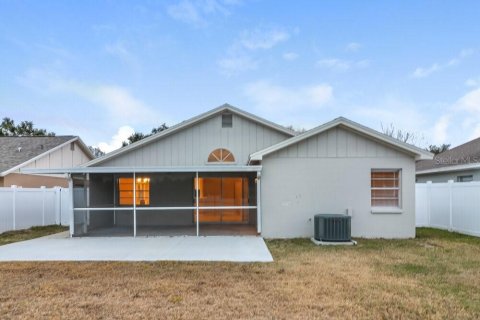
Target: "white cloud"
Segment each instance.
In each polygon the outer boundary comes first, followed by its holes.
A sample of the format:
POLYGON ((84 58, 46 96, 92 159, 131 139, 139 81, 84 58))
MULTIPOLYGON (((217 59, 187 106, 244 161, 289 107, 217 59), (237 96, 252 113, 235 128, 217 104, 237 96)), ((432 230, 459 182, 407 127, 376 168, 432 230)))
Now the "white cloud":
POLYGON ((167 13, 173 18, 179 21, 198 27, 205 27, 208 23, 208 17, 217 14, 221 14, 225 16, 230 15, 230 7, 241 4, 241 1, 237 0, 225 0, 221 1, 217 0, 199 0, 195 1, 187 0, 183 0, 175 4, 169 5, 167 8, 167 13))
POLYGON ((352 43, 347 44, 346 49, 346 51, 353 52, 355 52, 359 50, 362 46, 360 43, 354 42, 350 42, 352 43))
POLYGON ((108 111, 110 119, 123 123, 152 123, 156 114, 153 109, 137 98, 126 88, 120 86, 107 84, 91 84, 62 76, 52 71, 41 69, 29 69, 23 76, 19 77, 18 81, 25 86, 42 94, 68 94, 94 104, 108 111))
POLYGON ((432 138, 434 144, 442 144, 446 142, 448 136, 447 131, 449 126, 450 118, 448 115, 443 115, 438 119, 433 128, 433 134, 432 138))
POLYGON ((459 99, 456 105, 458 109, 465 110, 472 113, 477 114, 475 115, 480 116, 480 87, 469 92, 459 99))
POLYGON ((315 84, 307 86, 292 88, 271 84, 269 81, 258 81, 248 84, 245 88, 245 94, 253 103, 257 108, 270 111, 295 111, 301 108, 308 109, 317 109, 322 107, 333 99, 333 88, 327 84, 315 84))
POLYGON ((108 153, 122 147, 122 142, 127 141, 128 137, 129 137, 136 131, 131 127, 126 125, 120 127, 115 135, 113 135, 110 141, 111 142, 100 142, 94 147, 97 147, 103 151, 103 152, 108 153))
POLYGON ((269 49, 280 43, 285 41, 289 39, 290 35, 286 32, 278 29, 260 29, 258 28, 254 30, 247 30, 242 32, 241 36, 239 41, 243 47, 249 50, 269 49))
POLYGON ((432 64, 430 67, 417 67, 411 75, 414 78, 424 78, 429 76, 434 73, 442 70, 446 68, 455 66, 461 63, 461 61, 475 53, 474 49, 462 49, 457 56, 451 59, 447 62, 443 64, 437 63, 432 64))
POLYGON ((253 70, 257 68, 258 63, 249 56, 237 56, 227 57, 222 59, 218 61, 218 64, 221 69, 222 73, 228 76, 232 76, 249 70, 253 70))
POLYGON ((299 55, 297 53, 293 52, 287 52, 282 55, 283 59, 288 61, 292 61, 297 59, 299 55))
POLYGON ((139 63, 135 56, 134 55, 127 47, 124 42, 115 42, 117 43, 112 43, 105 45, 104 50, 109 54, 121 60, 122 62, 135 68, 139 68, 139 63))
POLYGON ((466 80, 465 85, 469 87, 480 87, 480 77, 476 77, 478 78, 471 78, 466 80))
POLYGON ((433 65, 427 68, 422 68, 420 67, 416 68, 412 75, 415 78, 421 78, 426 77, 433 73, 437 71, 441 68, 438 64, 433 64, 433 65))
POLYGON ((352 61, 333 58, 328 58, 330 59, 325 59, 319 60, 316 62, 316 66, 322 68, 330 69, 334 71, 340 71, 342 72, 347 71, 354 68, 366 68, 368 67, 370 63, 368 60, 352 61))
POLYGON ((183 1, 177 4, 169 6, 167 9, 168 14, 173 18, 182 22, 190 24, 197 26, 203 26, 206 24, 206 20, 204 18, 201 14, 198 8, 190 1, 183 1))
POLYGON ((257 52, 271 49, 280 43, 288 40, 290 36, 288 32, 275 28, 258 28, 251 30, 244 30, 228 49, 224 57, 220 58, 217 63, 220 68, 220 72, 228 76, 236 75, 243 72, 256 69, 259 63, 258 59, 254 57, 257 52))

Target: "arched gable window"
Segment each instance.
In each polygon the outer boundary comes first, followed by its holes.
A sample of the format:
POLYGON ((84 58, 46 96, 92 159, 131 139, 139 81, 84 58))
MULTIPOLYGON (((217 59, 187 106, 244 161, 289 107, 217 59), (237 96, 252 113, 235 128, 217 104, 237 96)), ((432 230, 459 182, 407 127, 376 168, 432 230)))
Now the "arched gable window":
POLYGON ((232 153, 228 150, 223 148, 213 150, 208 157, 208 162, 213 163, 236 162, 235 161, 235 159, 232 153))

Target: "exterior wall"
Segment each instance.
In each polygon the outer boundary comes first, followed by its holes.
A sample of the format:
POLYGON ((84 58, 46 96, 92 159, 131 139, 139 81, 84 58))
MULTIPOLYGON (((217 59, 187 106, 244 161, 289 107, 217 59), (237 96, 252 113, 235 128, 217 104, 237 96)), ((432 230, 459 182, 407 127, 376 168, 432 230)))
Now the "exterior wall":
POLYGON ((70 168, 78 166, 91 160, 87 154, 83 151, 77 142, 74 142, 75 146, 73 152, 69 143, 67 145, 53 152, 46 154, 42 157, 33 162, 23 167, 25 168, 39 168, 43 169, 56 168, 70 168))
POLYGON ((222 128, 222 118, 220 114, 182 130, 126 153, 100 163, 96 166, 135 166, 139 167, 154 166, 202 166, 206 164, 208 156, 212 151, 218 148, 225 148, 232 152, 238 165, 246 165, 250 154, 289 138, 287 134, 282 133, 237 115, 233 113, 233 128, 222 128))
MULTIPOLYGON (((72 152, 70 144, 67 145, 51 153, 46 154, 42 157, 26 165, 22 168, 39 168, 43 169, 56 168, 69 168, 78 166, 89 161, 90 157, 83 151, 77 142, 74 142, 75 146, 74 150, 72 152)), ((50 187, 59 186, 64 187, 68 187, 68 180, 62 175, 35 175, 21 174, 19 169, 17 172, 9 174, 0 181, 0 186, 7 187, 14 185, 25 187, 39 187, 43 186, 50 187)))
POLYGON ((447 172, 421 175, 417 175, 415 180, 419 183, 424 183, 428 181, 432 181, 433 183, 448 182, 448 180, 452 180, 456 182, 457 182, 457 177, 462 176, 468 175, 472 175, 473 177, 473 181, 480 181, 480 170, 467 170, 463 171, 447 172))
POLYGON ((68 180, 62 177, 49 176, 37 175, 32 175, 16 173, 12 173, 4 177, 0 182, 0 186, 7 187, 14 185, 20 186, 26 188, 37 188, 43 186, 50 188, 57 186, 64 187, 68 187, 68 180))
POLYGON ((334 128, 269 156, 264 157, 261 180, 262 204, 262 235, 269 238, 313 237, 313 215, 319 213, 330 213, 345 214, 347 208, 352 209, 352 236, 371 238, 415 238, 415 163, 414 158, 347 130, 339 128, 334 128), (371 170, 380 168, 391 169, 401 169, 401 201, 402 213, 372 213, 370 188, 371 170))

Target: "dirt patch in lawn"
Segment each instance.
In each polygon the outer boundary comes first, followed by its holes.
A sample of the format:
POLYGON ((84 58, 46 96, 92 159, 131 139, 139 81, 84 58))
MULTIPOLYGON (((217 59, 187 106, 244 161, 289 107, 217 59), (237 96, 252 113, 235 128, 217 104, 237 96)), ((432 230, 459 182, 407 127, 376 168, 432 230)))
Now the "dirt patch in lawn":
POLYGON ((480 240, 472 237, 456 236, 440 231, 420 229, 418 239, 394 241, 380 240, 360 240, 357 247, 316 247, 307 239, 266 241, 276 262, 263 264, 157 262, 153 263, 62 263, 58 262, 32 263, 0 263, 0 313, 3 318, 100 318, 229 319, 310 319, 317 318, 367 319, 401 318, 416 319, 474 319, 480 316, 480 240))

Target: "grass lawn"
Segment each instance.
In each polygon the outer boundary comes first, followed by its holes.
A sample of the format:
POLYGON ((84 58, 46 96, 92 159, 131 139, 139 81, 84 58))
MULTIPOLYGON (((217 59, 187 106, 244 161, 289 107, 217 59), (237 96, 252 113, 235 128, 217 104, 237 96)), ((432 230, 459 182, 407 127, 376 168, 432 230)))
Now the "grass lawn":
POLYGON ((223 319, 316 319, 321 318, 360 319, 480 319, 480 239, 432 229, 418 229, 416 240, 360 240, 357 247, 316 247, 307 239, 283 240, 272 240, 267 243, 275 259, 275 263, 261 264, 155 262, 151 263, 68 263, 56 262, 34 263, 0 263, 0 314, 3 318, 90 318, 223 319))
POLYGON ((48 225, 50 226, 34 227, 27 229, 19 230, 15 231, 11 231, 5 232, 0 234, 0 245, 3 245, 15 242, 22 241, 49 235, 57 233, 68 230, 68 227, 61 226, 57 225, 48 225))

